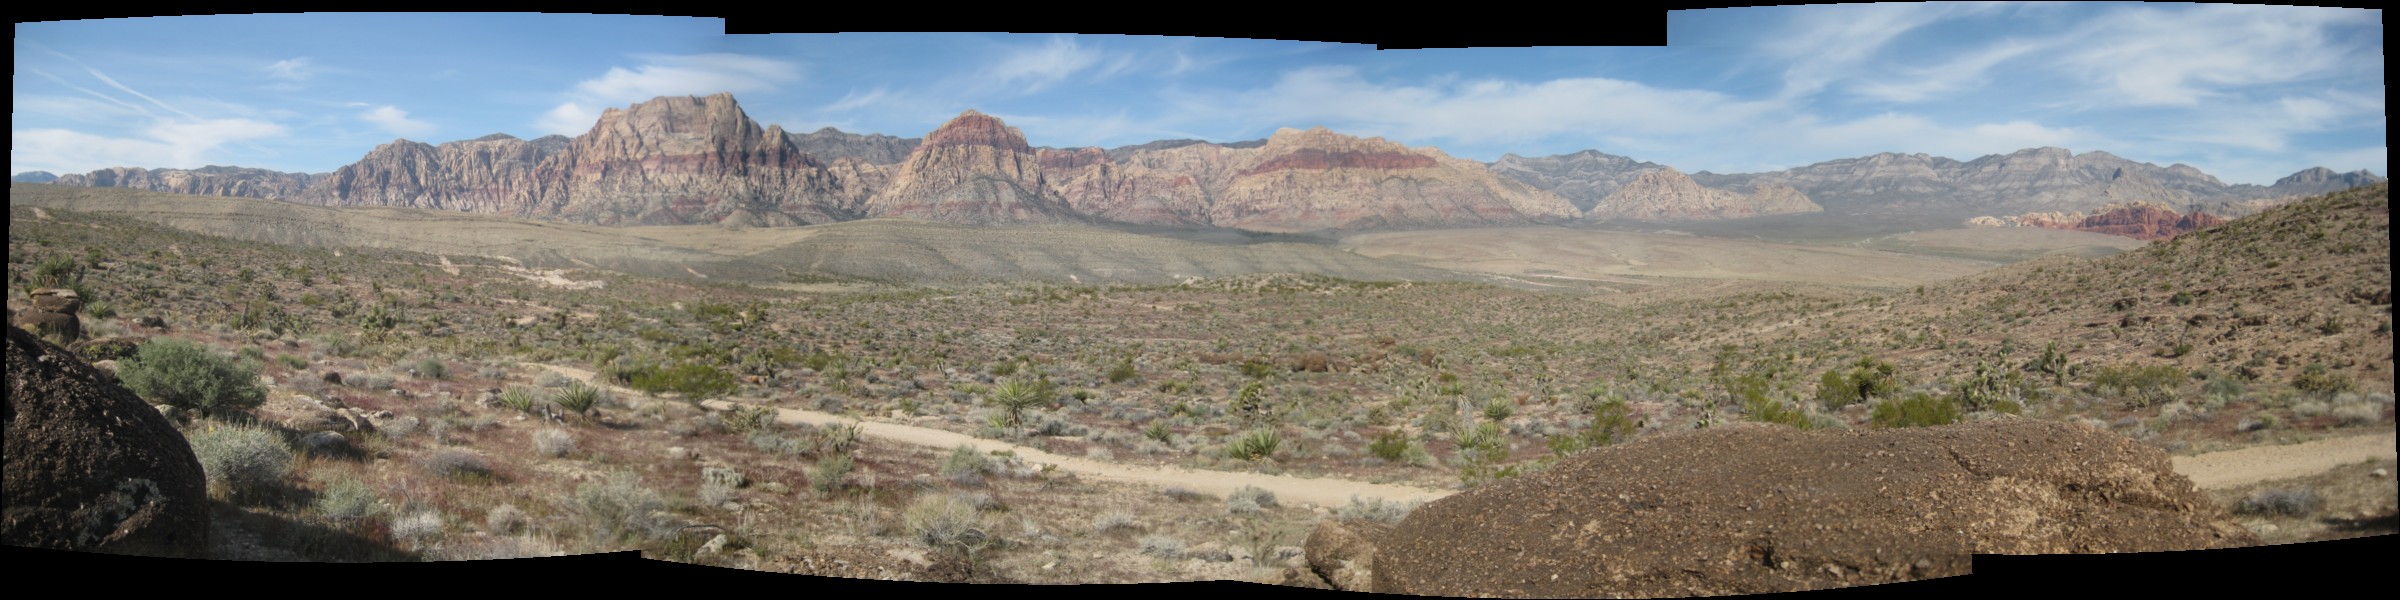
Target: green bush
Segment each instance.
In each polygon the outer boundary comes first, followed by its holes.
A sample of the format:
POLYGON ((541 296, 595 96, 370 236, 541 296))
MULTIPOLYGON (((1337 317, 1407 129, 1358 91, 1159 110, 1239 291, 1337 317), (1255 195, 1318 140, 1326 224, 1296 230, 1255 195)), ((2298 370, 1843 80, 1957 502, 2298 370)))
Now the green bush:
POLYGON ((942 476, 956 482, 967 484, 980 483, 984 475, 994 470, 996 465, 989 456, 976 450, 971 446, 963 444, 954 448, 941 464, 938 470, 942 476))
POLYGON ((1046 402, 1049 397, 1049 386, 1046 381, 1035 381, 1022 378, 1012 378, 993 388, 987 398, 988 403, 1001 409, 1001 417, 1007 427, 1020 427, 1024 422, 1024 412, 1046 402))
POLYGON ((315 501, 314 506, 319 515, 329 520, 341 523, 355 522, 380 514, 382 508, 373 488, 355 479, 345 477, 331 482, 315 501))
POLYGON ((992 541, 981 529, 981 516, 974 502, 951 493, 928 493, 917 497, 903 513, 904 524, 913 537, 935 550, 963 555, 979 550, 992 541))
POLYGON ((193 343, 170 338, 157 338, 143 344, 130 359, 121 362, 117 375, 121 383, 147 401, 212 415, 256 407, 264 402, 265 394, 259 387, 257 370, 243 366, 230 358, 215 354, 193 343))
POLYGON ((2143 365, 2127 363, 2103 367, 2094 373, 2091 381, 2094 387, 2112 396, 2129 401, 2138 407, 2156 404, 2169 398, 2175 385, 2187 378, 2185 371, 2170 365, 2143 365))
POLYGON ((1901 386, 1896 374, 1896 367, 1890 363, 1870 358, 1862 358, 1846 371, 1839 369, 1826 372, 1821 376, 1817 393, 1818 400, 1829 410, 1838 409, 1853 404, 1870 401, 1897 392, 1901 386))
POLYGON ((1130 359, 1116 364, 1106 374, 1107 380, 1111 383, 1122 383, 1138 377, 1138 372, 1130 359))
POLYGON ((279 434, 267 429, 247 426, 211 424, 189 434, 187 440, 202 466, 210 487, 233 499, 254 498, 280 485, 291 472, 294 455, 279 434))
POLYGON ((600 399, 601 391, 597 388, 580 383, 575 383, 551 395, 551 401, 569 414, 578 415, 588 414, 596 407, 600 399))
POLYGON ((1901 398, 1888 399, 1875 405, 1870 414, 1871 423, 1877 428, 1888 428, 1942 425, 1956 422, 1960 416, 1960 407, 1950 399, 1923 393, 1917 393, 1901 398))
POLYGON ((1402 431, 1396 429, 1379 435, 1369 444, 1369 450, 1371 454, 1383 460, 1396 462, 1402 460, 1407 454, 1410 444, 1406 434, 1402 431))
POLYGON ((662 536, 667 525, 651 515, 667 508, 664 498, 657 492, 641 484, 636 475, 620 471, 605 481, 593 481, 581 484, 573 498, 572 507, 586 529, 605 542, 637 541, 662 536))
POLYGON ((2312 363, 2290 382, 2294 388, 2304 392, 2326 395, 2352 391, 2356 386, 2355 381, 2345 374, 2334 372, 2321 363, 2312 363))
POLYGON ((419 362, 416 366, 416 371, 419 376, 430 379, 444 379, 447 373, 446 364, 437 359, 427 358, 419 362))

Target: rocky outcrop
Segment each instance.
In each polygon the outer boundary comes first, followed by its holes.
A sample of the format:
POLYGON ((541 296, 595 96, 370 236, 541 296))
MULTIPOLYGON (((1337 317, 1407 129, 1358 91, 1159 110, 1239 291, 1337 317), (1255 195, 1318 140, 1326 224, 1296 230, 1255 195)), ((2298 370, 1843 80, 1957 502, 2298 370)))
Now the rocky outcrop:
POLYGON ((830 127, 806 134, 787 134, 793 144, 802 151, 823 161, 830 162, 851 159, 874 165, 893 165, 904 161, 922 140, 915 138, 901 138, 880 134, 852 134, 830 127))
POLYGON ((1587 211, 1604 199, 1642 175, 1667 168, 1657 164, 1604 153, 1594 150, 1586 150, 1572 154, 1532 158, 1508 154, 1489 166, 1494 172, 1563 197, 1581 211, 1587 211))
POLYGON ((2196 208, 2187 213, 2177 211, 2172 207, 2153 202, 2129 202, 2110 205, 2091 215, 2075 212, 2036 212, 2010 216, 1984 216, 1966 220, 1968 226, 2009 227, 2036 227, 2084 231, 2149 240, 2165 239, 2223 223, 2228 220, 2196 208))
POLYGON ((865 203, 866 216, 911 218, 969 224, 1025 223, 1057 223, 1083 220, 1048 184, 1039 157, 1020 132, 993 117, 969 109, 930 134, 896 170, 887 187, 865 203))
POLYGON ((13 325, 61 345, 73 345, 81 339, 81 328, 78 314, 82 304, 77 293, 72 290, 55 288, 44 288, 31 291, 32 306, 19 311, 12 319, 13 325))
POLYGON ((1601 220, 1678 221, 1721 219, 1820 211, 1824 210, 1797 190, 1785 185, 1757 183, 1751 193, 1745 194, 1703 187, 1677 170, 1666 168, 1643 173, 1585 212, 1585 218, 1601 220))
POLYGON ((1967 575, 1972 555, 2176 551, 2247 545, 2256 541, 2172 468, 2164 451, 2107 432, 2061 422, 2005 418, 1947 426, 1867 431, 1807 431, 1768 425, 1717 427, 1648 438, 1578 454, 1548 469, 1448 496, 1417 509, 1378 544, 1373 575, 1375 592, 1451 596, 1578 597, 1659 597, 1779 592, 1967 575))
POLYGON ((570 220, 608 225, 714 223, 735 216, 757 225, 776 226, 828 222, 856 217, 847 185, 826 164, 800 150, 778 126, 761 127, 747 116, 729 93, 708 96, 663 97, 621 109, 609 108, 589 132, 574 138, 563 152, 542 162, 535 173, 543 188, 537 210, 570 220))
POLYGON ((47 171, 29 171, 12 175, 11 180, 12 183, 51 183, 59 177, 47 171))
POLYGON ((180 558, 206 558, 210 521, 203 469, 185 440, 161 414, 99 370, 61 348, 13 328, 7 332, 6 368, 9 389, 0 403, 6 422, 5 468, 0 470, 7 503, 0 517, 0 542, 15 546, 180 558))
POLYGON ((568 137, 548 136, 529 142, 501 133, 437 146, 401 139, 378 147, 359 161, 336 170, 311 192, 309 199, 323 203, 354 206, 384 206, 491 213, 523 216, 536 205, 541 187, 535 179, 535 169, 546 159, 557 154, 568 145, 568 137))
POLYGON ((267 199, 297 199, 325 174, 289 173, 262 169, 222 166, 208 166, 197 169, 146 169, 135 167, 119 167, 96 170, 88 173, 59 176, 52 184, 93 187, 121 187, 176 194, 247 197, 267 199))

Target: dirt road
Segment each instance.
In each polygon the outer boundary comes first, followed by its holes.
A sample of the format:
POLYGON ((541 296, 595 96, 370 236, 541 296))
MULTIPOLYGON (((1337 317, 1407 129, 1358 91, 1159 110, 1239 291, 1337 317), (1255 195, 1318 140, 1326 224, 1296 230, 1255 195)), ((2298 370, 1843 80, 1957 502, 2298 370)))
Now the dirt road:
MULTIPOLYGON (((862 421, 822 412, 779 407, 778 421, 787 424, 859 423, 865 436, 886 441, 941 448, 966 445, 984 452, 1007 450, 1031 464, 1048 464, 1086 478, 1159 486, 1173 485, 1221 496, 1247 485, 1272 491, 1281 503, 1337 507, 1347 504, 1352 497, 1399 501, 1428 500, 1447 495, 1454 491, 1336 479, 1132 465, 1054 454, 1034 448, 937 429, 902 424, 862 421)), ((2190 478, 2202 490, 2235 487, 2261 481, 2305 476, 2378 457, 2391 461, 2395 457, 2393 433, 2384 433, 2319 440, 2302 444, 2254 447, 2172 459, 2174 469, 2190 478)), ((524 363, 582 380, 594 380, 590 371, 564 366, 524 363)), ((724 410, 735 404, 720 400, 703 403, 711 409, 724 410)), ((619 393, 637 394, 641 392, 610 386, 619 393)))
MULTIPOLYGON (((1337 479, 1118 464, 1086 458, 1060 455, 1034 448, 937 429, 902 424, 855 420, 830 413, 779 407, 779 423, 820 425, 858 422, 865 437, 899 443, 950 449, 964 444, 984 452, 1006 449, 1030 464, 1047 464, 1084 478, 1160 486, 1177 485, 1191 490, 1222 496, 1244 486, 1253 486, 1272 491, 1279 502, 1286 505, 1310 504, 1326 507, 1341 507, 1353 497, 1397 501, 1426 500, 1446 495, 1451 491, 1337 479)), ((591 381, 593 373, 577 368, 525 363, 529 366, 548 369, 573 378, 591 381)), ((716 400, 703 403, 711 409, 722 410, 735 405, 726 401, 716 400)), ((637 394, 641 393, 623 388, 614 388, 618 393, 637 394)))
POLYGON ((2305 476, 2374 458, 2390 461, 2400 458, 2395 449, 2395 434, 2387 432, 2326 439, 2290 445, 2262 446, 2173 458, 2174 469, 2188 477, 2201 489, 2233 488, 2264 481, 2305 476))

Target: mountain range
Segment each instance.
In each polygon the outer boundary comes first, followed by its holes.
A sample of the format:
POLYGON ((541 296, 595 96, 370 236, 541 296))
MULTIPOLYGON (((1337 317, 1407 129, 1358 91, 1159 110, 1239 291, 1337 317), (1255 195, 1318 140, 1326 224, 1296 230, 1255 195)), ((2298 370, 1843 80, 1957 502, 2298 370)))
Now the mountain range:
MULTIPOLYGON (((2228 185, 2186 164, 2160 167, 2107 154, 2042 147, 1965 161, 1919 154, 1880 154, 1767 173, 1735 174, 1694 173, 1595 151, 1534 158, 1509 155, 1487 164, 1377 138, 1360 138, 1323 129, 1280 129, 1264 140, 1234 143, 1165 140, 1110 149, 1034 147, 1020 131, 989 115, 969 110, 920 139, 826 129, 799 135, 753 121, 729 93, 707 96, 670 96, 605 111, 586 134, 525 140, 502 134, 435 145, 402 139, 385 144, 332 173, 312 174, 217 166, 186 170, 120 167, 55 177, 54 185, 124 187, 171 193, 265 198, 328 206, 376 206, 447 210, 604 225, 716 223, 732 226, 786 226, 893 217, 977 225, 1098 222, 1290 232, 1532 224, 1606 220, 1685 221, 1810 212, 1923 214, 1962 218, 2087 212, 2138 201, 2238 217, 2289 198, 2384 181, 2373 173, 2305 169, 2270 186, 2228 185)), ((25 173, 11 180, 36 183, 48 173, 25 173)))

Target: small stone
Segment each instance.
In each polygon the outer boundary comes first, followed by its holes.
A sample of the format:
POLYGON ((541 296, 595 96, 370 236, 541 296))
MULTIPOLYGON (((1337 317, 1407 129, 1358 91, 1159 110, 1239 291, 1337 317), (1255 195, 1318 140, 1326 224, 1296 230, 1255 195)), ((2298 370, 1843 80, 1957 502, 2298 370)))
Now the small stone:
POLYGON ((719 534, 704 543, 697 553, 697 555, 710 555, 722 552, 724 546, 729 542, 729 538, 723 534, 719 534))
POLYGON ((689 460, 694 457, 694 453, 687 448, 679 446, 667 448, 667 454, 670 459, 677 460, 689 460))
POLYGON ((2378 468, 2370 472, 2370 476, 2376 478, 2381 478, 2388 477, 2390 474, 2388 470, 2383 468, 2378 468))
POLYGON ((1049 562, 1041 566, 1041 569, 1046 571, 1048 570, 1052 570, 1056 567, 1057 563, 1055 562, 1049 562))

